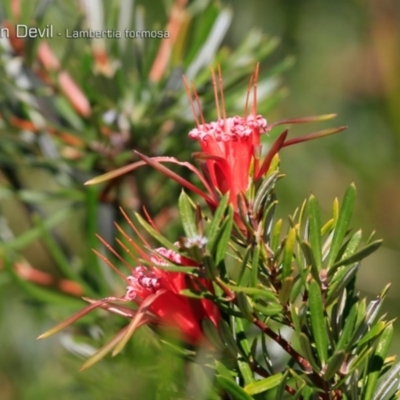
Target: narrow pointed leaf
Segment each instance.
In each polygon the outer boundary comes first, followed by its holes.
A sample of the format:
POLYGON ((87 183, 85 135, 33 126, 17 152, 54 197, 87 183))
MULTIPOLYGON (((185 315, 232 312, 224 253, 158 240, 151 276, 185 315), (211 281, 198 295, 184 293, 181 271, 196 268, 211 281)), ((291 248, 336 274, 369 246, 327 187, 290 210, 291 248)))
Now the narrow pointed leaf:
POLYGON ((335 128, 327 129, 312 133, 299 137, 286 141, 282 147, 286 147, 292 145, 312 140, 317 139, 337 133, 338 133, 348 128, 346 127, 348 126, 341 126, 335 128))
POLYGON ((159 233, 146 221, 137 213, 135 211, 135 216, 140 224, 141 224, 146 231, 164 246, 169 249, 175 249, 177 250, 176 246, 159 233))
POLYGON ((309 300, 310 314, 312 329, 314 337, 316 348, 322 365, 325 365, 328 357, 328 341, 327 337, 326 326, 323 309, 323 305, 321 292, 318 283, 312 280, 310 284, 309 293, 309 300))
POLYGON ((163 290, 159 290, 158 292, 146 298, 140 306, 135 316, 132 320, 128 326, 124 336, 116 345, 112 354, 114 356, 121 352, 135 331, 142 325, 143 325, 146 319, 146 315, 145 314, 151 305, 158 297, 162 296, 166 292, 163 290))
POLYGON ((239 354, 243 354, 241 348, 240 350, 233 335, 233 333, 230 327, 226 321, 222 320, 221 321, 219 326, 221 338, 225 345, 228 350, 235 359, 236 359, 239 354))
POLYGON ((320 276, 311 246, 308 242, 304 241, 302 241, 300 245, 301 245, 301 249, 304 255, 304 257, 307 263, 307 266, 310 266, 310 271, 314 280, 320 284, 321 282, 320 276))
POLYGON ((250 287, 236 286, 228 284, 227 285, 228 288, 235 292, 242 292, 248 295, 253 298, 262 298, 268 301, 277 302, 277 295, 270 290, 272 289, 266 288, 256 288, 250 287))
MULTIPOLYGON (((362 232, 363 231, 359 230, 358 231, 354 233, 351 237, 348 242, 341 258, 342 259, 337 262, 339 262, 344 259, 346 259, 352 256, 356 251, 361 241, 362 237, 362 232)), ((331 278, 335 274, 338 269, 335 264, 333 267, 328 270, 328 277, 331 278)))
POLYGON ((283 378, 283 373, 279 373, 260 380, 247 385, 244 389, 248 394, 253 395, 266 392, 271 389, 279 385, 281 382, 283 378))
POLYGON ((204 319, 201 324, 203 332, 205 336, 218 350, 223 351, 225 350, 225 346, 220 336, 219 332, 212 321, 208 319, 204 319))
POLYGON ((192 238, 198 235, 195 219, 195 214, 194 209, 191 202, 189 198, 184 191, 182 191, 178 201, 180 215, 182 223, 185 233, 188 238, 192 238))
POLYGON ((282 278, 284 279, 291 275, 292 269, 292 263, 294 247, 296 240, 296 228, 291 228, 289 231, 285 244, 282 266, 282 278))
POLYGON ((313 350, 309 339, 307 335, 303 332, 301 332, 299 338, 302 353, 306 359, 310 364, 315 371, 319 372, 320 368, 314 356, 313 350))
POLYGON ((352 307, 349 314, 347 318, 343 319, 344 326, 340 334, 336 347, 337 350, 347 350, 348 348, 347 346, 350 342, 350 340, 353 335, 355 327, 357 317, 358 309, 358 305, 356 302, 352 307))
POLYGON ((213 216, 211 223, 207 226, 206 231, 206 237, 209 239, 206 246, 209 251, 212 252, 216 243, 221 225, 224 220, 226 210, 228 206, 229 198, 229 194, 225 194, 220 200, 217 208, 213 216))
POLYGON ((318 271, 322 270, 322 254, 321 231, 321 222, 319 206, 316 198, 312 195, 309 199, 308 203, 309 223, 309 227, 310 231, 309 235, 309 239, 318 271))
POLYGON ((98 351, 85 361, 85 363, 81 366, 80 371, 82 371, 90 367, 99 361, 116 346, 116 345, 124 336, 128 327, 129 326, 126 326, 117 333, 108 343, 98 350, 98 351))
POLYGON ((252 265, 251 276, 251 286, 255 287, 256 285, 257 287, 258 279, 258 274, 260 255, 260 243, 257 243, 254 248, 253 253, 252 265))
POLYGON ((237 305, 243 316, 245 318, 251 321, 254 319, 254 314, 253 316, 254 311, 252 306, 249 300, 246 295, 242 292, 238 292, 236 297, 237 303, 237 305))
POLYGON ((332 218, 323 225, 321 229, 321 236, 323 236, 329 232, 332 228, 334 224, 334 219, 332 218))
POLYGON ((330 250, 328 257, 328 268, 330 268, 335 262, 348 228, 354 207, 356 194, 356 190, 354 184, 351 184, 347 190, 344 196, 342 204, 340 208, 339 215, 335 227, 334 234, 330 250))
POLYGON ((47 338, 48 337, 58 332, 66 327, 70 325, 82 317, 96 308, 97 308, 102 304, 106 303, 108 300, 106 299, 104 300, 100 300, 93 303, 87 306, 83 309, 73 315, 54 327, 42 334, 37 338, 38 340, 47 338))
POLYGON ((349 283, 354 277, 357 272, 359 268, 359 263, 358 263, 351 266, 345 267, 337 272, 334 277, 332 283, 329 288, 327 297, 326 302, 326 306, 328 306, 339 297, 340 294, 349 283))
POLYGON ((297 307, 295 307, 294 303, 291 302, 290 305, 290 311, 295 331, 297 336, 300 336, 301 331, 301 327, 300 322, 298 315, 298 311, 297 307))
POLYGON ((293 118, 282 120, 275 122, 274 122, 268 126, 270 127, 274 127, 278 125, 297 124, 302 123, 306 123, 319 122, 329 120, 334 118, 338 115, 337 114, 331 113, 332 114, 327 114, 316 116, 293 118))
POLYGON ((391 323, 384 331, 381 335, 379 340, 375 351, 370 361, 368 368, 368 378, 364 394, 364 399, 369 399, 373 397, 379 376, 380 376, 385 357, 386 357, 392 340, 393 334, 393 326, 391 323))
POLYGON ((386 325, 387 324, 383 321, 379 321, 360 339, 360 340, 356 342, 358 348, 359 347, 360 347, 372 340, 373 340, 385 329, 386 325))
POLYGON ((226 250, 230 240, 233 223, 233 209, 231 206, 228 211, 228 215, 222 226, 220 235, 218 239, 215 260, 216 266, 225 258, 226 254, 226 250))
POLYGON ((376 390, 373 396, 372 400, 378 400, 385 399, 387 394, 394 388, 394 386, 399 384, 400 376, 400 363, 398 363, 394 366, 393 366, 389 373, 385 378, 380 384, 376 390))
POLYGON ((271 237, 271 242, 270 246, 273 251, 276 252, 278 248, 280 239, 281 230, 283 221, 281 219, 277 221, 274 227, 271 237))
POLYGON ((334 377, 341 367, 345 359, 346 355, 345 351, 341 350, 340 350, 334 354, 329 360, 327 364, 327 367, 323 376, 324 380, 328 381, 334 377))
POLYGON ((282 305, 286 305, 290 297, 294 283, 294 277, 292 276, 288 276, 288 277, 284 279, 281 289, 279 293, 279 299, 282 305))
POLYGON ((261 210, 264 205, 266 199, 273 189, 277 180, 278 176, 278 172, 275 172, 269 176, 264 180, 257 191, 254 201, 253 208, 254 213, 258 214, 261 210))
POLYGON ((138 152, 135 152, 142 160, 114 170, 85 182, 85 185, 91 185, 110 180, 125 174, 145 165, 149 165, 158 170, 162 173, 178 182, 183 186, 191 190, 200 195, 200 196, 213 202, 205 193, 189 182, 161 164, 164 163, 170 162, 187 168, 197 176, 203 184, 209 193, 212 193, 208 184, 198 170, 194 166, 187 162, 182 162, 172 157, 148 157, 138 152))
POLYGON ((376 241, 371 243, 356 253, 351 256, 347 258, 342 259, 336 262, 330 269, 330 271, 333 270, 332 274, 336 271, 338 267, 355 263, 360 261, 368 256, 377 250, 381 245, 383 241, 384 240, 378 240, 376 241))
POLYGON ((362 237, 362 230, 358 230, 353 234, 348 242, 342 258, 345 259, 353 255, 356 251, 361 241, 362 237))
POLYGON ((253 397, 246 393, 247 392, 232 380, 227 378, 227 377, 219 375, 216 375, 216 379, 217 383, 221 388, 227 392, 236 400, 254 400, 253 397))
POLYGON ((273 158, 279 151, 282 148, 288 133, 288 130, 285 130, 275 141, 272 145, 266 156, 260 169, 255 179, 256 181, 262 177, 265 173, 267 173, 270 166, 273 158))

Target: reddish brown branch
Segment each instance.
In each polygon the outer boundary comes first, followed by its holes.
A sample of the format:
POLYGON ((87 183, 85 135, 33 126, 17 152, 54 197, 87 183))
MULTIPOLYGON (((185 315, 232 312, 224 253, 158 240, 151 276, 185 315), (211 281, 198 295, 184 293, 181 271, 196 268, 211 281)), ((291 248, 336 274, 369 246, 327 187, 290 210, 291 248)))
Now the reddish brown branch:
POLYGON ((321 376, 316 373, 312 368, 310 363, 297 352, 283 337, 276 333, 263 322, 257 318, 254 318, 253 323, 263 332, 272 339, 284 349, 297 363, 306 373, 310 374, 310 377, 314 382, 323 392, 320 393, 318 399, 321 400, 329 400, 330 398, 328 383, 323 380, 321 376))

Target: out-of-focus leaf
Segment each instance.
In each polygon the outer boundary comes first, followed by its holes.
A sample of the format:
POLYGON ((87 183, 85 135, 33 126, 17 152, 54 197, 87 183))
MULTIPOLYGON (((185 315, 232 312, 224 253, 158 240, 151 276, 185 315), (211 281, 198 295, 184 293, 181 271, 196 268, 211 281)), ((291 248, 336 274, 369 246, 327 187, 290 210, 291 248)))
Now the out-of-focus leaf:
POLYGON ((208 319, 204 319, 202 322, 202 328, 204 333, 206 337, 216 348, 217 349, 224 352, 225 346, 223 342, 217 329, 212 321, 208 319))
POLYGON ((283 378, 283 373, 279 373, 274 375, 249 384, 244 387, 244 390, 251 395, 253 395, 265 392, 279 385, 281 382, 283 378))
POLYGON ((235 292, 242 292, 248 295, 253 298, 262 298, 268 301, 276 302, 277 303, 278 302, 277 295, 272 292, 269 288, 262 288, 264 289, 251 287, 236 286, 228 284, 227 285, 228 288, 235 292))
POLYGON ((99 361, 107 355, 122 339, 126 333, 126 332, 129 327, 130 326, 127 326, 122 329, 105 345, 98 350, 98 351, 85 361, 80 370, 82 371, 90 367, 99 361))
POLYGON ((238 292, 236 296, 237 301, 237 305, 239 309, 243 315, 243 317, 251 321, 254 319, 254 314, 253 316, 254 311, 252 306, 249 300, 246 295, 242 292, 238 292))
POLYGON ((18 251, 23 249, 34 241, 40 238, 42 232, 42 228, 50 230, 57 226, 67 218, 75 211, 73 205, 69 208, 64 208, 59 211, 55 213, 44 221, 43 222, 43 228, 38 227, 33 228, 27 231, 19 236, 8 241, 0 246, 0 249, 4 249, 5 246, 14 250, 18 251))
POLYGON ((243 353, 241 349, 240 350, 233 335, 233 333, 230 327, 226 321, 222 320, 221 321, 219 326, 221 338, 229 352, 230 352, 232 356, 236 359, 238 355, 243 353))
POLYGON ((85 295, 90 296, 95 296, 96 294, 88 284, 74 271, 65 255, 58 244, 53 237, 44 226, 44 223, 38 215, 35 219, 37 220, 37 224, 41 230, 43 240, 57 265, 57 266, 64 275, 64 276, 73 281, 79 283, 84 289, 85 295))
POLYGON ((220 375, 217 374, 216 377, 217 384, 224 390, 228 392, 235 400, 254 400, 253 397, 246 393, 247 392, 232 380, 227 378, 227 377, 220 375))

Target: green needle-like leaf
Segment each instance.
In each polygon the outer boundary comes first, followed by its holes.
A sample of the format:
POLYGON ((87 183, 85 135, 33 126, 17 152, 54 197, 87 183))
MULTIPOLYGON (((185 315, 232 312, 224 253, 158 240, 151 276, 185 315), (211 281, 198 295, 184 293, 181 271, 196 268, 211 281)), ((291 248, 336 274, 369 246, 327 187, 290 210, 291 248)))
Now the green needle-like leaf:
POLYGON ((216 252, 215 260, 216 266, 225 258, 228 245, 231 238, 231 234, 233 223, 233 209, 231 206, 228 211, 228 215, 221 228, 221 232, 218 241, 216 252))
POLYGON ((373 396, 372 400, 378 400, 385 399, 387 394, 393 389, 395 385, 398 385, 400 377, 400 363, 397 363, 396 365, 392 367, 389 373, 385 378, 380 384, 376 390, 373 396))
POLYGON ((244 390, 251 395, 253 395, 265 392, 279 385, 281 382, 283 378, 283 374, 279 373, 253 383, 249 384, 245 386, 244 390))
POLYGON ((141 224, 146 231, 161 244, 167 248, 172 249, 176 249, 176 246, 168 240, 158 232, 147 222, 137 213, 135 213, 135 216, 140 224, 141 224))
POLYGON ((322 254, 321 231, 321 221, 319 207, 316 197, 312 195, 309 199, 308 203, 309 223, 309 230, 310 228, 309 236, 309 240, 313 253, 317 269, 320 271, 322 267, 322 254))
POLYGON ((232 380, 224 376, 218 375, 216 375, 216 379, 217 383, 222 389, 226 391, 236 400, 253 400, 255 399, 251 396, 242 388, 232 380))
POLYGON ((294 246, 296 242, 296 228, 291 228, 289 231, 285 244, 282 266, 282 278, 285 279, 291 274, 292 270, 291 265, 292 267, 292 262, 293 256, 294 246))
POLYGON ((318 355, 320 359, 322 366, 325 365, 328 357, 328 340, 327 335, 325 317, 324 319, 323 305, 321 292, 318 283, 313 280, 310 284, 309 291, 309 300, 310 314, 312 330, 318 355))
POLYGON ((342 259, 338 261, 333 265, 332 266, 329 271, 329 274, 334 274, 335 271, 341 266, 346 265, 353 264, 360 261, 368 256, 374 252, 381 246, 382 242, 382 240, 378 240, 371 243, 356 253, 352 255, 347 258, 342 259))
POLYGON ((315 359, 312 347, 309 339, 307 335, 303 332, 301 332, 299 338, 300 344, 302 351, 303 354, 308 361, 311 365, 314 370, 318 372, 320 371, 320 368, 317 363, 315 359))
POLYGON ((278 248, 280 239, 281 230, 283 221, 281 220, 283 219, 279 219, 276 223, 273 229, 271 237, 271 242, 270 246, 273 251, 276 252, 278 248))
POLYGON ((207 226, 206 231, 206 236, 208 240, 206 247, 211 253, 214 251, 214 247, 216 246, 216 242, 218 238, 220 227, 225 217, 225 213, 228 206, 229 198, 229 194, 226 194, 220 199, 219 204, 213 216, 211 223, 207 226))
POLYGON ((180 215, 182 223, 183 228, 187 237, 190 238, 194 237, 198 234, 195 219, 195 214, 193 206, 191 201, 184 191, 182 191, 178 201, 180 215))
POLYGON ((351 339, 353 335, 356 322, 358 313, 358 303, 355 303, 351 309, 349 314, 347 318, 343 319, 342 320, 344 324, 344 326, 340 334, 338 344, 337 342, 336 349, 339 350, 346 349, 347 351, 347 346, 350 342, 350 338, 351 339))
POLYGON ((328 381, 333 378, 336 373, 338 372, 342 365, 345 359, 346 355, 345 351, 341 350, 340 350, 334 354, 329 360, 327 364, 327 367, 323 376, 323 378, 327 381, 328 381))
POLYGON ((335 262, 348 228, 353 211, 355 202, 356 194, 356 187, 352 183, 347 190, 344 196, 342 204, 340 208, 339 215, 335 227, 334 234, 331 245, 327 263, 329 269, 335 262))
POLYGON ((391 323, 382 333, 377 345, 376 349, 371 358, 368 367, 368 376, 364 394, 363 399, 367 400, 372 398, 378 381, 385 358, 386 357, 392 340, 393 334, 393 326, 391 323))

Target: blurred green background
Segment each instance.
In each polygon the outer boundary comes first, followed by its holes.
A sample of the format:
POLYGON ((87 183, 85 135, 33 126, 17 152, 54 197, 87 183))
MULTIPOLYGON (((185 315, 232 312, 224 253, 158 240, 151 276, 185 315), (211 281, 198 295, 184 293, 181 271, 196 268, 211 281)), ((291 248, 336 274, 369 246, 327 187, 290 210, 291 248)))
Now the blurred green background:
MULTIPOLYGON (((393 283, 385 307, 390 319, 399 316, 400 209, 400 2, 393 0, 338 0, 334 2, 310 0, 297 1, 287 0, 236 0, 222 3, 231 7, 233 20, 222 44, 227 48, 236 49, 251 28, 257 28, 268 36, 280 38, 280 45, 261 67, 266 72, 288 56, 293 57, 294 65, 283 72, 280 80, 282 100, 265 116, 270 122, 285 118, 332 113, 338 113, 333 126, 348 125, 348 130, 337 135, 285 149, 282 153, 282 172, 288 176, 278 185, 279 213, 283 218, 294 210, 311 192, 316 195, 326 217, 336 196, 340 198, 349 184, 355 181, 358 191, 358 201, 352 226, 356 229, 361 227, 366 234, 374 230, 384 239, 384 246, 363 264, 358 279, 358 286, 362 294, 372 299, 388 281, 393 283)), ((155 361, 156 347, 148 330, 140 334, 139 343, 146 342, 150 348, 147 352, 133 343, 131 351, 137 364, 133 367, 126 357, 101 363, 85 373, 77 372, 86 350, 81 348, 79 356, 65 352, 71 336, 62 337, 63 347, 59 336, 36 343, 37 336, 57 321, 78 309, 74 304, 63 313, 58 304, 45 306, 30 296, 6 274, 0 273, 0 399, 112 399, 143 398, 139 393, 152 385, 150 380, 140 382, 140 366, 151 374, 151 364, 157 362, 173 375, 175 370, 161 354, 155 361)), ((46 22, 74 28, 81 17, 77 1, 65 7, 61 1, 53 1, 46 8, 46 22)), ((14 236, 24 232, 29 225, 25 220, 26 214, 7 201, 1 204, 3 237, 5 220, 15 228, 14 236)), ((22 163, 17 165, 26 185, 38 190, 49 190, 52 183, 43 171, 33 171, 22 163)), ((153 0, 134 4, 145 4, 146 22, 164 27, 167 19, 164 3, 153 0)), ((80 253, 82 244, 73 237, 79 233, 82 211, 78 209, 61 228, 62 234, 67 235, 66 241, 80 253)), ((25 250, 36 268, 52 271, 51 264, 38 243, 25 250)), ((400 326, 396 321, 393 353, 400 354, 400 326)), ((56 203, 44 204, 49 215, 64 207, 61 199, 56 203)), ((189 140, 180 152, 186 157, 198 148, 189 140)), ((312 130, 309 126, 295 126, 289 132, 293 136, 312 130)), ((22 2, 25 22, 33 18, 27 2, 22 2)), ((59 45, 49 41, 56 54, 59 46, 71 45, 59 38, 59 45)), ((3 0, 1 5, 6 15, 12 2, 3 0)), ((4 125, 0 133, 0 149, 5 140, 1 135, 9 134, 4 125)), ((74 42, 73 47, 87 46, 87 41, 74 42)), ((173 144, 161 150, 172 155, 173 144)), ((90 82, 80 82, 90 94, 90 82)), ((2 99, 10 92, 0 89, 2 99)), ((107 330, 106 318, 102 329, 107 330)), ((7 86, 2 78, 0 85, 7 86)), ((129 68, 123 72, 129 76, 129 68)), ((84 175, 80 183, 89 177, 84 175)), ((64 204, 70 204, 71 197, 64 204)))

